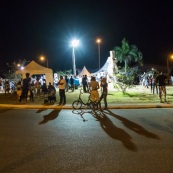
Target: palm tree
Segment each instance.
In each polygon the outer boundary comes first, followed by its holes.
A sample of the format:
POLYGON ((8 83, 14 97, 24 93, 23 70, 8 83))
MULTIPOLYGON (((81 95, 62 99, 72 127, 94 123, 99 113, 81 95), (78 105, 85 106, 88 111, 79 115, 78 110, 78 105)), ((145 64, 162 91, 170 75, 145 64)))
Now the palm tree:
POLYGON ((125 38, 122 41, 122 46, 120 47, 116 46, 114 49, 115 53, 115 56, 118 60, 119 61, 121 62, 119 63, 124 62, 125 64, 125 74, 127 71, 127 67, 129 63, 133 61, 135 62, 139 62, 141 61, 143 56, 141 52, 139 50, 136 45, 129 45, 125 38))

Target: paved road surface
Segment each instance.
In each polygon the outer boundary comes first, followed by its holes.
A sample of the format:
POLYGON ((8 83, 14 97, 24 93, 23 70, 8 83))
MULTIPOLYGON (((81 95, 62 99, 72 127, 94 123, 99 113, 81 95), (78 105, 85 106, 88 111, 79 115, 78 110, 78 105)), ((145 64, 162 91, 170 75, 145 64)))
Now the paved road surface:
POLYGON ((50 109, 42 110, 26 110, 22 109, 12 110, 0 109, 0 173, 87 173, 108 173, 173 173, 173 109, 131 109, 117 110, 113 109, 100 114, 91 114, 88 109, 80 112, 69 110, 54 110, 50 109))

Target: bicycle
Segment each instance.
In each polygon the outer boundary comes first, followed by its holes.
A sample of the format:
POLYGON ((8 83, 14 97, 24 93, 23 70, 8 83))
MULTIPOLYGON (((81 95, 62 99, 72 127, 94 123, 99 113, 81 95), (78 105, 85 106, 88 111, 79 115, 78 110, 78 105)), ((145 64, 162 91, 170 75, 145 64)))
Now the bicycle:
POLYGON ((76 99, 72 104, 72 107, 75 109, 80 109, 83 107, 81 106, 86 106, 92 109, 98 109, 98 103, 96 102, 92 103, 91 98, 91 93, 89 93, 90 95, 89 94, 88 99, 86 103, 84 103, 81 97, 81 94, 83 94, 82 89, 80 89, 79 97, 77 101, 76 99))

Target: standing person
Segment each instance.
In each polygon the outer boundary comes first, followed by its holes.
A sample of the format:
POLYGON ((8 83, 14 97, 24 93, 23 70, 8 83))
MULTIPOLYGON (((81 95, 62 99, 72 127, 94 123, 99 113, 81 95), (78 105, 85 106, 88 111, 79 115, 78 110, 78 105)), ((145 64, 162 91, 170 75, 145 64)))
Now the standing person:
POLYGON ((83 91, 86 92, 86 88, 84 84, 85 83, 84 79, 85 81, 85 76, 83 74, 82 79, 82 81, 83 91))
POLYGON ((99 95, 98 90, 100 87, 99 88, 99 84, 96 80, 95 77, 92 77, 91 80, 90 84, 89 84, 91 92, 91 100, 94 108, 94 102, 96 101, 98 103, 99 107, 100 110, 101 108, 101 107, 99 95))
POLYGON ((21 81, 18 81, 16 88, 17 88, 17 100, 20 101, 20 99, 22 91, 21 81))
POLYGON ((65 76, 66 85, 65 88, 66 93, 67 92, 69 88, 68 83, 69 81, 68 76, 65 76))
POLYGON ((85 93, 88 92, 88 80, 87 75, 84 75, 83 80, 83 89, 85 93))
POLYGON ((39 99, 41 91, 41 84, 39 80, 39 79, 38 77, 35 83, 36 94, 38 98, 39 99))
POLYGON ((31 82, 30 74, 28 73, 26 73, 26 77, 27 78, 23 79, 22 89, 22 93, 20 99, 20 103, 22 100, 26 102, 27 101, 28 93, 30 86, 30 80, 31 82))
POLYGON ((162 98, 162 93, 164 96, 164 100, 166 103, 166 82, 167 76, 165 75, 161 72, 160 75, 159 74, 156 78, 156 82, 158 83, 159 88, 159 92, 160 102, 163 103, 162 98))
POLYGON ((70 83, 72 91, 74 91, 74 86, 75 88, 74 84, 74 80, 72 76, 71 75, 70 82, 70 83))
POLYGON ((34 81, 32 81, 30 85, 30 101, 34 102, 34 92, 35 88, 34 81))
POLYGON ((171 79, 171 83, 173 86, 173 69, 172 67, 170 74, 171 79))
POLYGON ((5 94, 8 93, 9 95, 10 87, 9 81, 5 81, 5 94))
POLYGON ((154 73, 151 78, 151 91, 153 95, 155 92, 155 88, 156 90, 157 95, 158 93, 158 89, 156 81, 156 77, 157 77, 156 73, 154 73))
POLYGON ((66 82, 64 78, 63 80, 63 76, 60 76, 60 79, 58 83, 59 88, 59 92, 60 100, 59 105, 65 105, 66 103, 66 97, 65 92, 66 82))
POLYGON ((101 88, 101 92, 100 103, 102 99, 104 99, 104 103, 105 105, 104 109, 107 109, 107 98, 108 88, 108 84, 105 77, 101 80, 100 86, 101 88))

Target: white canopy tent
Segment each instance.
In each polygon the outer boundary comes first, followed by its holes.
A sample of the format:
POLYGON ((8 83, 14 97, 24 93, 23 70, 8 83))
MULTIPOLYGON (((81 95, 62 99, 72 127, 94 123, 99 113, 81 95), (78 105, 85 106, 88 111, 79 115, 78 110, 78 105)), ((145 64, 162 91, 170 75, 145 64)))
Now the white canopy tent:
POLYGON ((87 70, 85 66, 84 66, 82 70, 78 75, 80 77, 84 76, 82 75, 87 75, 89 78, 91 76, 90 72, 87 70))
POLYGON ((31 61, 28 65, 23 68, 25 69, 21 69, 17 71, 16 70, 16 74, 21 74, 23 79, 27 76, 25 76, 26 73, 30 73, 30 76, 35 75, 40 75, 44 74, 46 78, 46 80, 47 86, 50 81, 52 85, 53 83, 53 70, 40 65, 34 61, 31 61))
POLYGON ((117 61, 117 59, 115 57, 115 53, 114 51, 110 51, 110 57, 108 57, 105 63, 101 69, 100 69, 96 72, 91 74, 91 75, 99 77, 104 76, 110 75, 108 76, 113 77, 113 73, 114 73, 118 72, 117 61))

